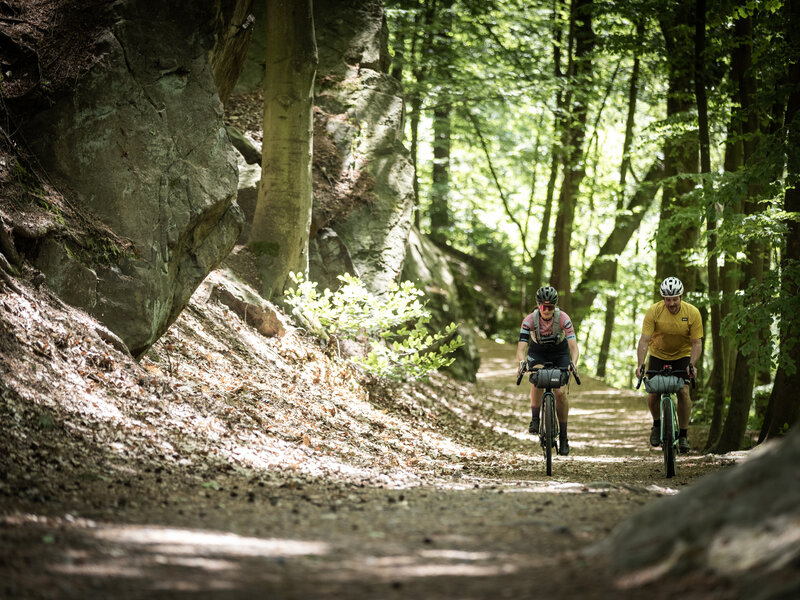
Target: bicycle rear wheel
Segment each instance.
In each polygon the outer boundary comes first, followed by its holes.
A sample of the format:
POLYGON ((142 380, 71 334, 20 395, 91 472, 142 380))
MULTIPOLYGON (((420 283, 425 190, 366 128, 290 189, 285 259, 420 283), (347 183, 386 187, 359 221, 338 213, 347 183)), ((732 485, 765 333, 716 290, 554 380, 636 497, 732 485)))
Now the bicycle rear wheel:
POLYGON ((661 405, 662 446, 664 457, 664 461, 666 477, 671 479, 675 474, 676 449, 675 444, 676 440, 675 431, 675 411, 671 396, 667 394, 662 396, 661 405))
POLYGON ((544 414, 543 415, 543 433, 544 449, 546 464, 546 473, 549 477, 552 473, 552 455, 557 433, 557 421, 555 407, 555 396, 550 392, 546 392, 543 397, 544 414))

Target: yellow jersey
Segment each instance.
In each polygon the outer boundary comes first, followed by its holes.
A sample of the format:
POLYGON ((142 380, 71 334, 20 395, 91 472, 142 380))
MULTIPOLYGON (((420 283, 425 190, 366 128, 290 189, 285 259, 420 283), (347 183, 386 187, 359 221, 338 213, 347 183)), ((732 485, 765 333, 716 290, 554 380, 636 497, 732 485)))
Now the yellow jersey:
POLYGON ((642 334, 651 336, 648 347, 650 355, 665 360, 674 360, 691 356, 691 341, 703 338, 703 329, 701 316, 699 310, 694 306, 682 300, 677 314, 670 313, 663 300, 649 307, 645 316, 642 329, 642 334))

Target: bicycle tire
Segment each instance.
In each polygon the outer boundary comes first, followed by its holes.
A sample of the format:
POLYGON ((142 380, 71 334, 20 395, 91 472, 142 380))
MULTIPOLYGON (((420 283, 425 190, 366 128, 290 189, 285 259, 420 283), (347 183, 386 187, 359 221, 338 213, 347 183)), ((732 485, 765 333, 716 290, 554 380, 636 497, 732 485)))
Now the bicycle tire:
POLYGON ((546 392, 543 398, 544 412, 543 417, 544 437, 544 448, 546 464, 546 473, 548 476, 552 475, 552 455, 557 433, 557 423, 555 411, 555 396, 550 392, 546 392))
POLYGON ((662 428, 662 445, 666 477, 671 479, 675 474, 676 451, 675 444, 675 411, 671 396, 666 394, 662 396, 661 406, 662 418, 661 422, 662 428))

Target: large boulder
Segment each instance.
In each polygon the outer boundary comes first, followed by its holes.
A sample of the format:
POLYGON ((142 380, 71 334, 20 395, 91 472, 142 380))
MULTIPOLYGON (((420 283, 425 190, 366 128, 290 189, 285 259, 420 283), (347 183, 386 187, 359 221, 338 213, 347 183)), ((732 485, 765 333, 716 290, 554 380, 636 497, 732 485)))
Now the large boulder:
MULTIPOLYGON (((795 598, 800 590, 800 571, 797 567, 800 556, 800 428, 796 428, 784 439, 771 442, 752 451, 743 464, 709 475, 679 494, 663 498, 650 504, 620 525, 609 538, 589 550, 590 554, 610 556, 612 566, 625 586, 630 587, 651 583, 663 577, 684 576, 688 573, 703 573, 752 583, 753 598, 795 598)), ((752 593, 743 593, 741 597, 749 597, 752 593)))
MULTIPOLYGON (((186 0, 171 2, 124 0, 106 5, 80 58, 89 66, 42 109, 26 112, 25 103, 17 103, 15 117, 30 148, 56 185, 70 192, 88 212, 103 221, 116 235, 132 241, 132 249, 121 254, 93 252, 89 244, 81 254, 60 239, 48 239, 39 245, 35 263, 45 273, 49 285, 67 301, 88 311, 121 337, 135 356, 141 355, 174 321, 204 277, 219 264, 234 245, 244 218, 235 202, 237 186, 237 158, 222 122, 223 112, 208 59, 213 40, 215 4, 186 0)), ((88 14, 86 2, 65 3, 67 14, 88 14)), ((71 42, 71 36, 49 38, 71 42)))

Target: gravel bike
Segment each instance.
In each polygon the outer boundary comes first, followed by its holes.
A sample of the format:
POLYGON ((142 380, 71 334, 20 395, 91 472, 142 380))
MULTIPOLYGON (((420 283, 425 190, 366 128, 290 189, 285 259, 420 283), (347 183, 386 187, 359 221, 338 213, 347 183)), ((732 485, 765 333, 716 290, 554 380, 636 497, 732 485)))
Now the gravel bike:
POLYGON ((539 428, 540 442, 542 446, 546 463, 546 472, 548 476, 552 475, 552 459, 553 447, 558 451, 559 430, 554 390, 568 384, 571 372, 577 384, 580 385, 580 379, 572 361, 569 367, 554 367, 552 363, 547 362, 542 365, 530 366, 526 360, 521 366, 516 381, 519 386, 523 376, 526 372, 530 373, 529 380, 536 387, 545 390, 542 397, 542 408, 543 412, 539 428))
POLYGON ((644 379, 647 392, 661 395, 659 405, 661 424, 660 433, 661 445, 663 452, 666 477, 671 478, 675 475, 676 457, 678 450, 678 439, 679 427, 677 418, 676 399, 677 392, 683 388, 687 380, 691 379, 693 388, 696 382, 693 377, 683 372, 673 373, 671 365, 666 365, 662 370, 649 370, 644 373, 642 368, 636 387, 638 391, 644 379))

